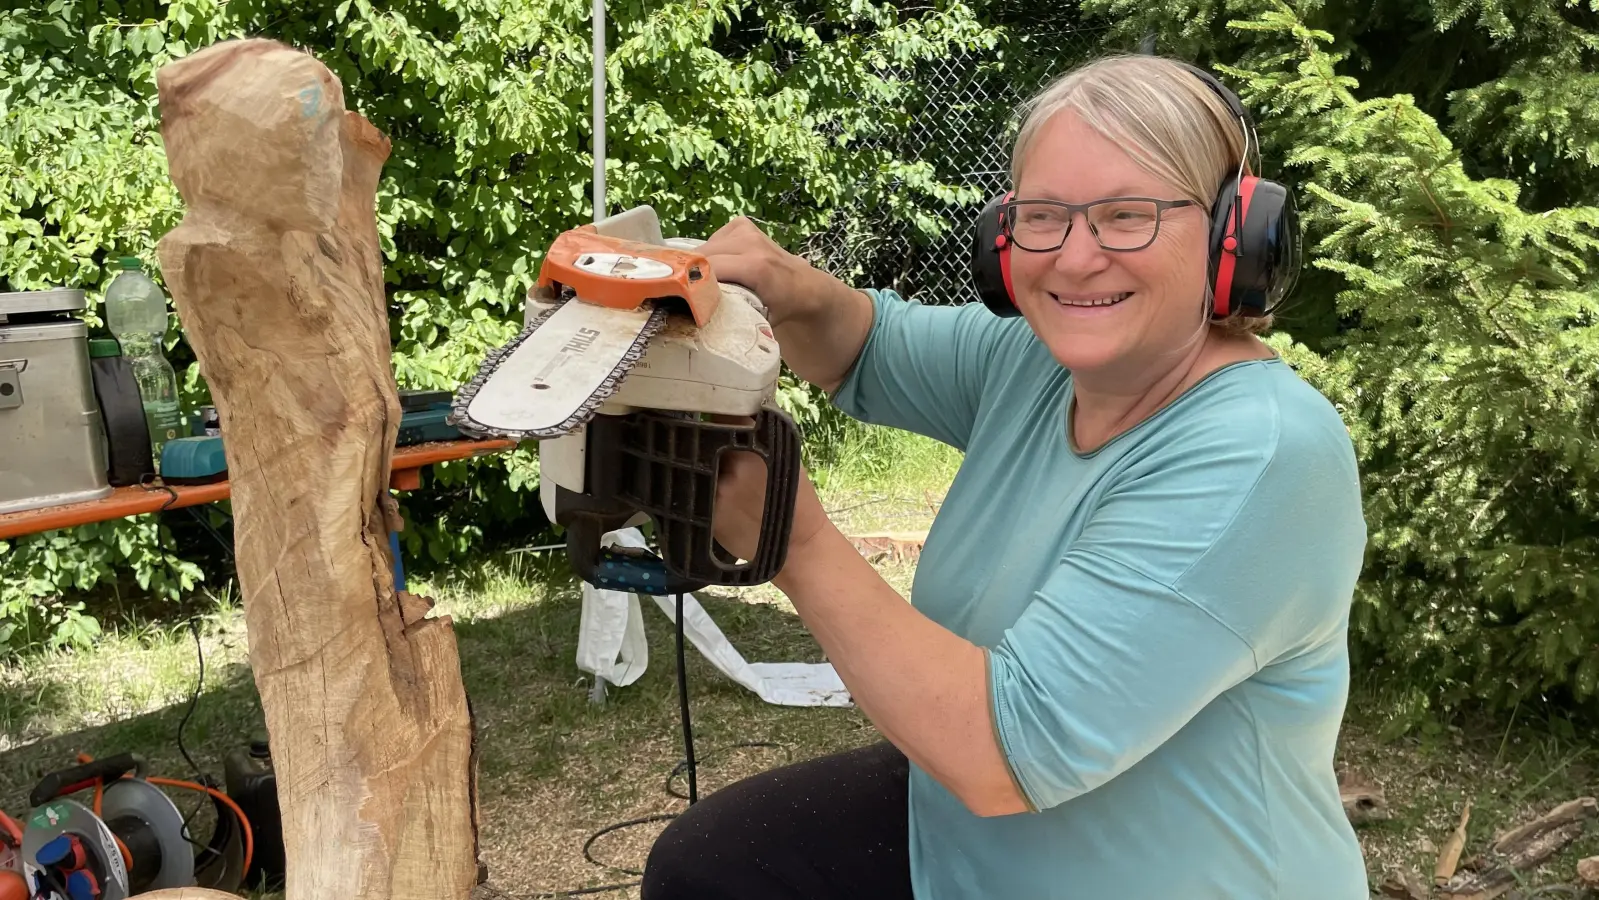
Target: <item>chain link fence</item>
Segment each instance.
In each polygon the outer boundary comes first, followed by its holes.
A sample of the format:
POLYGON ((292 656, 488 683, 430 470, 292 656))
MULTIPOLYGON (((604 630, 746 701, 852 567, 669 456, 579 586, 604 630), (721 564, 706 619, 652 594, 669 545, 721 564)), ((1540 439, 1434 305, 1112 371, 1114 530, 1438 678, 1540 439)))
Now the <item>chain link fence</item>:
POLYGON ((914 85, 910 128, 882 146, 902 159, 929 164, 942 184, 977 192, 975 202, 924 210, 932 220, 919 229, 910 216, 889 212, 907 199, 893 193, 862 197, 835 212, 828 227, 811 235, 799 250, 809 261, 853 285, 893 289, 903 296, 930 305, 960 304, 978 299, 969 274, 972 236, 976 218, 988 199, 1009 187, 1010 150, 1020 105, 1048 81, 1098 52, 1102 31, 1085 29, 1028 34, 1005 44, 1002 49, 969 51, 929 64, 907 75, 914 85))

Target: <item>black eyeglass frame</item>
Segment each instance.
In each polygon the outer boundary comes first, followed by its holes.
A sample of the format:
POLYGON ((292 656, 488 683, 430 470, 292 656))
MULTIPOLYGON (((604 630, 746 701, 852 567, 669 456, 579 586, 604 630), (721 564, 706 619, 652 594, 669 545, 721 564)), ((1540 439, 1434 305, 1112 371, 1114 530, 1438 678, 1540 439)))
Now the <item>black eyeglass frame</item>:
POLYGON ((1007 201, 1001 204, 1001 231, 1017 248, 1031 252, 1052 252, 1061 249, 1075 225, 1077 214, 1081 212, 1097 244, 1108 252, 1138 252, 1153 244, 1159 235, 1164 212, 1170 209, 1200 205, 1194 201, 1185 199, 1175 200, 1164 200, 1148 197, 1113 197, 1077 204, 1048 199, 1028 199, 1007 201), (1155 228, 1146 242, 1136 247, 1110 247, 1106 245, 1088 215, 1090 209, 1106 203, 1142 202, 1155 204, 1156 210, 1155 228), (1049 206, 1066 210, 1068 214, 1067 225, 1059 241, 1051 247, 1041 248, 1024 246, 1017 238, 1013 228, 1017 209, 1024 206, 1049 206))

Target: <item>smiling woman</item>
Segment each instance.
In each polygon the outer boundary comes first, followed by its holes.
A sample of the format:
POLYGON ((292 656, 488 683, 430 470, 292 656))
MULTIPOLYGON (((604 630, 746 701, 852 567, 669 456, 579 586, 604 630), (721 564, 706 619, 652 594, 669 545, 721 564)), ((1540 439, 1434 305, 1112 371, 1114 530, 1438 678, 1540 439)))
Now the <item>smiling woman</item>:
MULTIPOLYGON (((746 220, 733 221, 702 247, 719 279, 747 285, 764 299, 788 365, 858 419, 929 435, 966 453, 924 547, 908 605, 851 546, 803 481, 786 566, 776 580, 885 740, 877 747, 782 768, 710 795, 663 832, 646 867, 644 898, 1175 898, 1187 900, 1364 900, 1368 890, 1359 846, 1341 807, 1332 763, 1348 688, 1346 621, 1367 538, 1353 447, 1336 410, 1258 339, 1297 268, 1293 206, 1284 189, 1255 175, 1253 126, 1238 100, 1210 75, 1173 60, 1145 56, 1102 59, 1054 82, 1031 105, 1014 154, 1013 190, 989 205, 977 241, 984 303, 955 308, 906 303, 889 291, 854 290, 783 252, 746 220)), ((737 457, 723 463, 717 540, 748 557, 764 490, 761 464, 737 457)))

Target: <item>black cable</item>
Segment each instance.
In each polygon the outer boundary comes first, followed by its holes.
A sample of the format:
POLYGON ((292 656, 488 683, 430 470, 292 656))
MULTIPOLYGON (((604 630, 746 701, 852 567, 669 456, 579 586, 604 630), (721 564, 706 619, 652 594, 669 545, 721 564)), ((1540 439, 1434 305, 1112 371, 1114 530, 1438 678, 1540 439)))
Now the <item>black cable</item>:
POLYGON ((630 882, 584 888, 576 888, 564 891, 526 895, 509 894, 489 884, 480 884, 479 889, 486 892, 491 899, 502 898, 507 900, 554 900, 567 897, 605 893, 639 886, 639 881, 630 882))
POLYGON ((197 619, 190 619, 188 624, 195 640, 198 664, 198 676, 189 706, 177 727, 176 742, 180 753, 197 775, 200 783, 209 787, 214 787, 210 779, 195 762, 185 747, 184 738, 184 731, 195 709, 203 689, 205 664, 202 641, 197 619))
POLYGON ((157 512, 165 512, 180 499, 179 494, 170 486, 161 481, 157 473, 147 473, 141 477, 140 486, 143 490, 149 491, 162 490, 169 494, 168 498, 157 512))
MULTIPOLYGON (((792 749, 783 744, 770 741, 747 741, 732 744, 706 754, 703 761, 714 757, 716 753, 734 749, 756 748, 779 749, 785 752, 785 764, 793 762, 792 749)), ((673 782, 680 775, 685 773, 687 769, 686 760, 679 762, 667 775, 665 787, 666 793, 674 797, 686 800, 690 799, 688 794, 681 792, 674 787, 673 782)))
MULTIPOLYGON (((697 764, 693 743, 692 727, 686 677, 684 617, 684 593, 675 595, 677 683, 685 756, 667 775, 665 789, 669 795, 688 800, 691 806, 698 801, 697 764), (684 771, 688 775, 689 789, 686 795, 674 790, 673 780, 684 771)), ((583 856, 590 863, 603 868, 615 869, 630 875, 642 877, 643 871, 601 862, 592 855, 592 847, 599 838, 621 829, 649 823, 674 820, 678 812, 645 816, 613 823, 591 834, 583 845, 583 856)), ((527 895, 512 895, 486 884, 480 885, 493 896, 510 900, 554 900, 558 898, 614 892, 639 886, 641 881, 633 881, 527 895)), ((752 747, 783 749, 791 762, 792 750, 784 745, 768 741, 737 742, 723 750, 752 747)))
POLYGON ((646 816, 615 823, 602 828, 590 835, 583 845, 583 856, 588 862, 599 867, 615 869, 630 875, 642 876, 643 871, 606 863, 594 858, 591 852, 593 844, 604 835, 626 828, 654 822, 669 821, 678 817, 679 813, 666 813, 646 816))
MULTIPOLYGON (((640 880, 622 883, 575 889, 551 893, 536 894, 528 896, 539 900, 549 900, 581 895, 588 895, 613 892, 639 886, 640 880)), ((519 895, 506 894, 495 889, 495 893, 510 900, 522 900, 519 895)))
POLYGON ((63 900, 68 900, 71 895, 67 887, 63 882, 60 875, 54 869, 47 869, 44 874, 46 879, 50 884, 53 889, 59 891, 59 897, 63 900))
POLYGON ((689 782, 689 793, 688 800, 691 805, 697 802, 698 797, 697 782, 697 768, 694 754, 690 713, 687 691, 685 656, 684 620, 684 595, 680 591, 676 596, 676 635, 677 673, 680 713, 684 741, 685 757, 689 782))
POLYGON ((199 506, 189 506, 184 508, 191 516, 210 536, 222 549, 226 562, 231 565, 236 564, 235 549, 232 543, 225 539, 215 527, 211 525, 199 506))
MULTIPOLYGON (((203 691, 205 672, 205 663, 202 640, 197 619, 190 619, 188 624, 195 641, 198 665, 198 675, 189 706, 176 729, 176 743, 181 754, 195 773, 199 784, 214 788, 219 786, 196 763, 186 748, 183 735, 203 691)), ((208 795, 203 795, 192 810, 185 815, 183 821, 183 837, 185 841, 202 852, 196 855, 196 863, 219 853, 214 847, 201 844, 190 836, 189 829, 194 818, 208 805, 208 795)), ((210 804, 216 805, 213 799, 210 804)))

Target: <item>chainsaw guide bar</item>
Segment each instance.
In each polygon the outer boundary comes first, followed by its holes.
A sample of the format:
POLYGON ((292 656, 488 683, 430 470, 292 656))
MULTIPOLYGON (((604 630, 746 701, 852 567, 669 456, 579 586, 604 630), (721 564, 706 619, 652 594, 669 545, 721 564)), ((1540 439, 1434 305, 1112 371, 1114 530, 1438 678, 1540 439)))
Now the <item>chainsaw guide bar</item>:
POLYGON ((451 423, 474 437, 500 436, 519 439, 548 439, 568 434, 584 424, 619 387, 623 378, 644 354, 652 337, 666 324, 667 308, 645 306, 635 310, 616 310, 571 299, 538 315, 507 345, 489 352, 475 377, 458 392, 452 404, 451 423), (559 327, 541 332, 542 326, 554 321, 559 327), (550 393, 549 403, 540 403, 539 393, 550 393), (583 399, 574 405, 571 399, 575 393, 583 399), (578 319, 574 324, 557 320, 578 319))
POLYGON ((708 324, 718 307, 721 294, 706 258, 696 252, 601 234, 592 223, 562 233, 546 254, 530 298, 556 304, 538 313, 512 342, 487 354, 475 377, 457 392, 448 422, 470 436, 544 440, 568 435, 588 422, 637 364, 674 309, 688 313, 698 327, 708 324))

